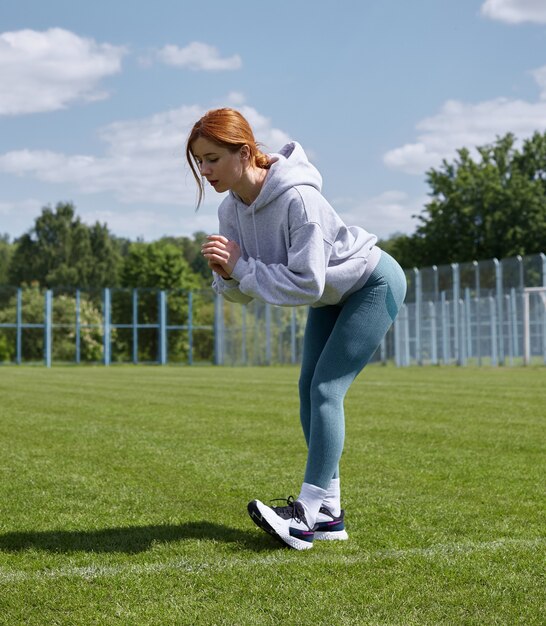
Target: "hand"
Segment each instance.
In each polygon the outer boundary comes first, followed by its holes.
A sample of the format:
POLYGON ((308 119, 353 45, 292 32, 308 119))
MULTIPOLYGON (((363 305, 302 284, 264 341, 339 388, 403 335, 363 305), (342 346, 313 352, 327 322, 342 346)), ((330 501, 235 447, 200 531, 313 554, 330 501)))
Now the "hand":
POLYGON ((225 237, 221 235, 210 235, 202 247, 202 254, 207 260, 210 268, 224 278, 230 278, 232 272, 238 260, 241 256, 240 246, 235 241, 229 240, 225 237))

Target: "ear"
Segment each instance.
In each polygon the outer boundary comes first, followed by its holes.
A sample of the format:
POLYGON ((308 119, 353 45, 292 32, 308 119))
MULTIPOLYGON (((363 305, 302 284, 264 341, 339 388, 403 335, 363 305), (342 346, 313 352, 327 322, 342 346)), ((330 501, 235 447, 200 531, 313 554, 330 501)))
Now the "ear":
POLYGON ((246 160, 250 158, 250 149, 248 145, 246 144, 241 147, 240 152, 241 158, 244 160, 246 160))

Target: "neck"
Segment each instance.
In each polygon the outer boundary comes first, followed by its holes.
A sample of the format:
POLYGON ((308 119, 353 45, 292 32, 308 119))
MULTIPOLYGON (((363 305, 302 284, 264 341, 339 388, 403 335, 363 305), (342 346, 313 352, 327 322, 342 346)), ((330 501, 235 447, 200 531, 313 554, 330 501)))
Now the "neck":
POLYGON ((241 199, 246 205, 251 205, 257 198, 261 190, 267 174, 267 170, 260 168, 254 167, 246 170, 245 174, 236 189, 234 186, 233 190, 241 199))

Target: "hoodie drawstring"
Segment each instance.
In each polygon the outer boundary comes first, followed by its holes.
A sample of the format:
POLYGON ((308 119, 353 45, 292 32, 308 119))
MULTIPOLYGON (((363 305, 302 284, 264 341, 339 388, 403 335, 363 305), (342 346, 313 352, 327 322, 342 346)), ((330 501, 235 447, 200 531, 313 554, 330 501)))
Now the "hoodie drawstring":
MULTIPOLYGON (((261 260, 260 252, 259 243, 257 232, 256 220, 255 215, 255 204, 252 208, 253 223, 256 251, 256 259, 261 260)), ((242 232, 239 215, 239 210, 237 204, 235 206, 235 212, 237 223, 237 228, 239 233, 243 233, 242 232)), ((242 253, 244 253, 243 241, 238 241, 239 245, 240 245, 242 253)))
POLYGON ((255 205, 254 205, 252 210, 255 239, 256 251, 256 259, 259 260, 261 259, 260 255, 257 231, 255 213, 255 205))

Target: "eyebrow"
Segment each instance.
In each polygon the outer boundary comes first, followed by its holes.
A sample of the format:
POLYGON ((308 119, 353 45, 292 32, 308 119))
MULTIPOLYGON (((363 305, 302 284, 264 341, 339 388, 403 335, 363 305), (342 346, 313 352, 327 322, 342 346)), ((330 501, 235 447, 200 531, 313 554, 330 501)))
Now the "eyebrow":
MULTIPOLYGON (((212 152, 208 152, 201 156, 205 157, 213 155, 218 155, 218 153, 212 152)), ((194 152, 193 156, 196 158, 199 158, 199 155, 196 155, 194 152)))

